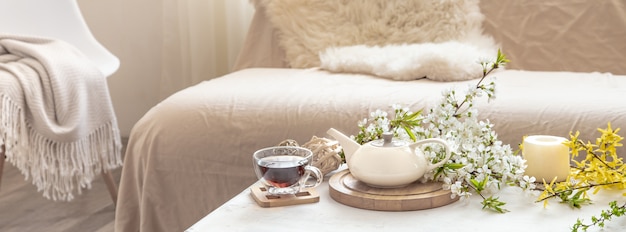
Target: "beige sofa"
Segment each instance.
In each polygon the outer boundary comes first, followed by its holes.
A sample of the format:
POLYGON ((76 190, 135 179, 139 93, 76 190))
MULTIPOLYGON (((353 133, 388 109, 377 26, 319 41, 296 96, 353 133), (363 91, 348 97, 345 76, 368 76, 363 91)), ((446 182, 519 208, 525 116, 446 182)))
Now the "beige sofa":
MULTIPOLYGON (((246 42, 235 72, 182 90, 152 108, 133 128, 125 158, 116 213, 116 231, 182 231, 254 182, 251 154, 257 149, 275 145, 285 139, 294 139, 301 143, 308 141, 313 136, 326 136, 325 132, 330 126, 352 135, 358 131, 357 122, 375 109, 388 109, 393 102, 417 109, 431 106, 440 99, 442 90, 453 88, 464 89, 477 80, 457 82, 438 82, 427 80, 395 81, 362 74, 332 73, 318 69, 291 69, 284 63, 284 52, 277 42, 276 34, 261 8, 257 10, 246 42)), ((478 103, 479 118, 491 120, 501 141, 516 147, 525 134, 546 134, 567 137, 569 132, 579 130, 583 139, 594 139, 598 134, 596 130, 611 122, 614 128, 626 126, 626 57, 626 46, 622 41, 626 36, 626 8, 621 1, 598 1, 482 0, 479 6, 485 16, 484 31, 493 36, 504 52, 512 61, 505 70, 493 73, 498 88, 495 101, 478 103)), ((624 158, 624 148, 619 153, 624 158)))

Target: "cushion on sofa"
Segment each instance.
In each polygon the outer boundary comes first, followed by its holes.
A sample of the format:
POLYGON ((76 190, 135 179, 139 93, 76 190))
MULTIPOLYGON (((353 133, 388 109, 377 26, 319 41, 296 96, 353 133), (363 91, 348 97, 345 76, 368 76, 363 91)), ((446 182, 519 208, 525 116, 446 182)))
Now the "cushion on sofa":
POLYGON ((389 1, 383 0, 361 1, 342 1, 336 0, 324 1, 262 0, 256 2, 266 13, 272 25, 277 31, 280 46, 285 50, 287 63, 293 68, 321 67, 336 72, 345 72, 368 73, 398 80, 411 80, 424 77, 436 80, 448 81, 480 78, 481 69, 458 64, 474 63, 481 58, 494 57, 497 49, 492 38, 482 34, 482 23, 484 16, 481 14, 477 0, 447 1, 434 0, 418 1, 389 1), (442 53, 448 56, 437 56, 442 53))

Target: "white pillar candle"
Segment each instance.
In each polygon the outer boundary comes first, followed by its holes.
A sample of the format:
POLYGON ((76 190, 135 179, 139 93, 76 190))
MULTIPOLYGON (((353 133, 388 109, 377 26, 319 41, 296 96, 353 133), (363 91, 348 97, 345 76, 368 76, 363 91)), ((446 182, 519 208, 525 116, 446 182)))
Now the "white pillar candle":
POLYGON ((567 140, 562 137, 542 135, 527 136, 523 142, 523 157, 526 161, 527 167, 525 171, 525 175, 534 176, 537 182, 544 182, 549 183, 556 177, 556 181, 559 182, 566 180, 570 170, 569 148, 562 143, 567 140))

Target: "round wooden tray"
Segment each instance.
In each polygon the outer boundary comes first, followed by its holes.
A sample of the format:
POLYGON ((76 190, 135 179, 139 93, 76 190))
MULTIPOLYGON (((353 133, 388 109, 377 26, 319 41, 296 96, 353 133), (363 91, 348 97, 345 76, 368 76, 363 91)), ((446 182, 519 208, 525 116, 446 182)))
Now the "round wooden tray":
POLYGON ((337 202, 350 206, 358 208, 383 211, 407 211, 427 209, 443 206, 457 201, 458 197, 450 199, 451 192, 448 190, 443 190, 441 186, 441 182, 430 182, 424 183, 416 182, 404 187, 398 188, 377 188, 371 187, 356 179, 350 174, 349 170, 344 170, 333 175, 329 181, 329 186, 330 196, 337 202))

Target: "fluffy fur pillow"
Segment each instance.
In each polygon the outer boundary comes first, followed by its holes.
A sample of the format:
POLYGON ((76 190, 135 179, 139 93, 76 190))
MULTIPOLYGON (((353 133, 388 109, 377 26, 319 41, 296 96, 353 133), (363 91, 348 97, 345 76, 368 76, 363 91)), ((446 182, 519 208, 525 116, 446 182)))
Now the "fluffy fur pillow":
POLYGON ((396 45, 389 45, 381 47, 370 47, 362 45, 334 48, 329 48, 320 54, 321 68, 336 72, 360 73, 370 74, 395 80, 405 81, 426 78, 438 81, 454 81, 475 79, 482 77, 482 66, 478 64, 482 59, 487 59, 497 53, 488 53, 474 46, 453 41, 435 44, 431 43, 396 45))
MULTIPOLYGON (((396 67, 396 70, 388 70, 383 73, 398 73, 405 69, 398 68, 400 63, 406 64, 408 69, 416 69, 411 66, 417 58, 405 56, 407 52, 400 52, 404 49, 428 50, 427 52, 414 54, 421 63, 417 64, 424 70, 440 70, 446 67, 455 67, 460 62, 454 57, 461 53, 460 57, 469 56, 464 52, 474 52, 473 50, 489 50, 494 55, 496 51, 492 37, 482 35, 482 23, 484 16, 480 13, 479 0, 258 0, 254 2, 264 8, 270 21, 277 31, 280 45, 284 50, 288 64, 294 68, 325 67, 332 71, 361 72, 369 72, 366 70, 378 70, 382 67, 396 67), (374 57, 354 63, 348 61, 358 61, 359 57, 349 57, 356 53, 377 56, 391 51, 386 57, 396 58, 394 62, 374 57), (449 51, 452 46, 465 49, 445 54, 440 54, 436 51, 449 51), (324 61, 329 63, 322 65, 319 58, 321 52, 324 61), (456 40, 456 44, 442 43, 456 40), (437 64, 441 67, 424 67, 437 64), (433 62, 424 62, 431 58, 433 62), (446 47, 438 49, 438 45, 446 47), (404 57, 406 61, 398 61, 404 57), (340 55, 332 59, 333 55, 340 55), (360 67, 353 69, 347 67, 360 67)), ((421 74, 409 74, 403 73, 389 78, 401 80, 412 79, 421 74)), ((427 77, 442 75, 425 73, 427 77)), ((443 80, 459 78, 447 76, 443 80)), ((460 75, 462 79, 468 79, 467 75, 460 75)), ((471 64, 477 64, 477 60, 473 60, 471 64)))

